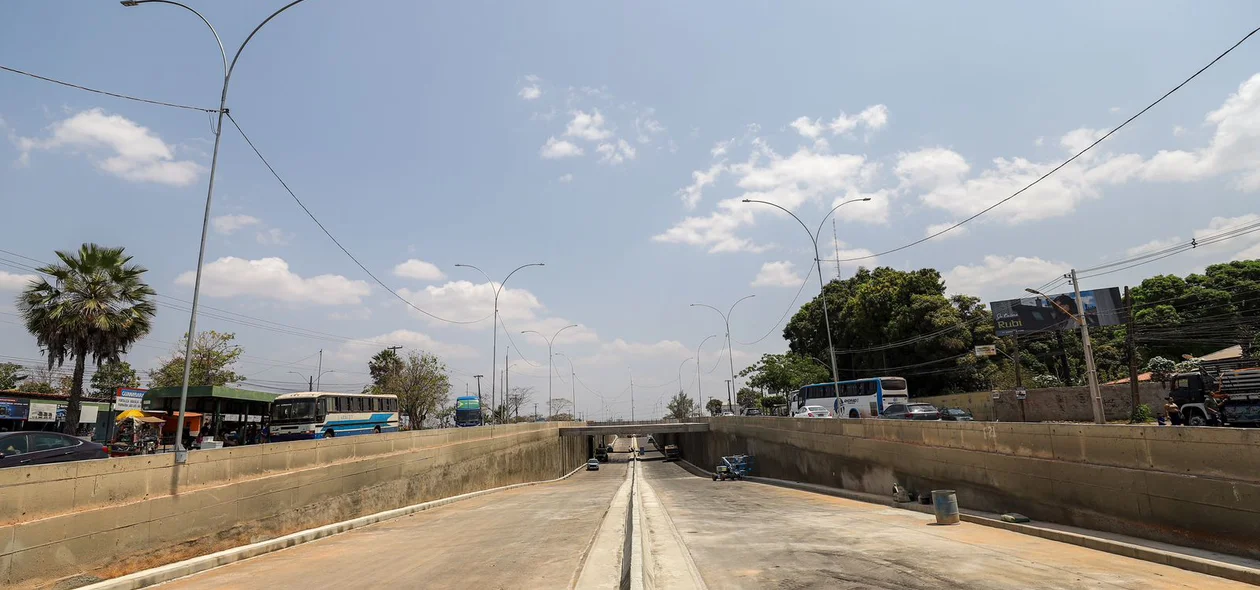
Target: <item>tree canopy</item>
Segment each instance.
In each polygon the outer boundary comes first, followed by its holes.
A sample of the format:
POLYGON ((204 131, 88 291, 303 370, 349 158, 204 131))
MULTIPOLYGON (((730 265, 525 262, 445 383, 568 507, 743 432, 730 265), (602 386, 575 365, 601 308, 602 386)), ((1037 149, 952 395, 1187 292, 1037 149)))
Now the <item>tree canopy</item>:
POLYGON ((666 407, 667 413, 667 417, 682 420, 690 417, 697 412, 697 406, 694 400, 683 391, 680 391, 670 399, 666 407))
POLYGON ((401 369, 392 375, 384 385, 386 393, 391 393, 398 396, 400 408, 408 415, 412 429, 422 428, 425 420, 438 412, 439 408, 448 402, 450 383, 445 364, 434 354, 421 352, 410 352, 404 361, 401 369))
MULTIPOLYGON (((193 342, 193 353, 188 386, 220 386, 241 381, 245 378, 233 371, 233 366, 243 353, 243 348, 233 343, 236 336, 232 333, 222 333, 211 330, 199 332, 193 342)), ((162 361, 159 367, 150 371, 150 387, 179 387, 183 384, 184 356, 187 334, 170 357, 162 361)))
POLYGON ((94 373, 90 382, 93 390, 98 398, 112 398, 118 388, 138 388, 140 383, 137 373, 127 361, 117 361, 115 362, 108 362, 94 373))

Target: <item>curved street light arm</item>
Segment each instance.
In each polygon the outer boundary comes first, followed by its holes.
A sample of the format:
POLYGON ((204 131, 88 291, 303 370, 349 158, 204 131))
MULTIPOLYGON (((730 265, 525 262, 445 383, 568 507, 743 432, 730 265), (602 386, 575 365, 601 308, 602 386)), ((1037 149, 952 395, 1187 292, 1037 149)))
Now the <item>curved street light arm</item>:
POLYGON ((751 295, 748 295, 734 302, 730 308, 727 313, 727 318, 732 314, 735 307, 739 303, 747 299, 755 297, 755 294, 751 295))
POLYGON ((816 256, 817 258, 817 241, 814 237, 814 233, 810 232, 808 228, 800 218, 789 210, 777 204, 767 201, 751 199, 743 199, 742 202, 749 203, 759 203, 769 205, 777 208, 788 214, 799 223, 815 243, 816 256))
POLYGON ((820 221, 817 231, 813 234, 816 242, 821 232, 826 220, 837 210, 842 206, 850 203, 870 201, 871 197, 865 197, 867 198, 852 199, 842 202, 833 207, 820 221))
POLYGON ((727 315, 722 312, 717 308, 713 306, 701 303, 693 303, 688 306, 695 307, 703 307, 711 309, 718 313, 723 317, 724 322, 728 321, 727 320, 727 315))
POLYGON ((541 267, 546 265, 543 263, 531 263, 529 264, 521 265, 509 273, 501 283, 496 291, 496 300, 499 292, 503 289, 505 285, 507 280, 514 274, 518 271, 524 268, 535 266, 541 267))
POLYGON ((229 78, 241 54, 248 43, 261 28, 281 13, 298 4, 306 0, 293 0, 293 1, 277 10, 255 27, 241 44, 227 69, 226 78, 229 78))
POLYGON ((225 79, 228 78, 229 67, 225 49, 217 31, 209 21, 198 11, 184 4, 170 0, 136 0, 126 1, 120 3, 127 7, 133 7, 142 4, 153 3, 173 5, 182 8, 195 14, 211 31, 215 38, 220 50, 225 79))

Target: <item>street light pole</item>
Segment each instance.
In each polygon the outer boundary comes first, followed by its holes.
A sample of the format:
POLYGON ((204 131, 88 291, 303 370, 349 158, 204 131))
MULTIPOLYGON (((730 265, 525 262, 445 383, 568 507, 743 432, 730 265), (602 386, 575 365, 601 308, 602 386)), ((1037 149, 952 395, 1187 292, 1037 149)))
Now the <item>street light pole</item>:
POLYGON ((736 305, 744 300, 755 297, 755 295, 749 295, 739 299, 734 302, 725 314, 719 309, 710 305, 698 303, 689 304, 693 307, 705 307, 713 310, 720 314, 724 320, 726 331, 725 335, 727 343, 728 356, 731 380, 730 392, 728 390, 728 403, 732 408, 734 407, 733 400, 735 381, 735 376, 733 368, 733 346, 730 333, 730 327, 729 318, 736 305))
POLYGON ((702 380, 701 369, 700 352, 702 347, 708 340, 717 336, 715 333, 714 335, 710 335, 703 339, 697 348, 696 362, 697 366, 697 396, 699 407, 698 411, 702 413, 704 409, 704 405, 702 393, 702 380))
POLYGON ((1087 378, 1091 396, 1091 406, 1095 424, 1106 424, 1106 418, 1098 383, 1091 341, 1075 269, 1072 269, 1068 276, 1073 284, 1075 295, 1075 301, 1078 313, 1073 313, 1043 293, 1030 288, 1024 290, 1044 298, 1066 315, 1072 318, 1080 326, 1083 350, 1086 362, 1087 378))
POLYGON ((576 397, 576 381, 575 370, 572 359, 567 355, 561 352, 555 353, 555 355, 561 356, 567 359, 571 368, 571 395, 573 399, 574 412, 573 413, 575 420, 580 419, 579 415, 577 398, 576 397))
POLYGON ((244 48, 259 30, 276 16, 305 0, 294 0, 274 12, 255 27, 241 44, 229 64, 224 46, 216 30, 206 18, 193 8, 173 0, 122 0, 121 4, 126 7, 133 7, 148 3, 166 4, 179 7, 193 13, 211 30, 220 51, 224 72, 219 108, 217 114, 217 123, 213 131, 215 138, 212 151, 212 161, 209 173, 208 184, 190 314, 189 327, 186 340, 184 365, 175 440, 176 464, 184 464, 187 460, 187 449, 183 447, 182 433, 184 428, 188 389, 191 367, 193 345, 196 335, 196 322, 199 305, 199 298, 215 180, 224 117, 229 113, 226 104, 231 74, 244 48))
POLYGON ((555 414, 555 409, 553 405, 552 382, 552 378, 554 371, 552 367, 552 360, 553 356, 552 349, 554 341, 559 334, 565 330, 571 328, 578 327, 575 323, 561 328, 549 339, 541 333, 534 330, 527 330, 520 332, 523 334, 533 333, 538 335, 546 341, 548 346, 549 370, 549 392, 549 399, 548 403, 549 419, 555 414))
POLYGON ((789 210, 779 205, 766 201, 750 199, 743 199, 742 202, 749 203, 760 203, 775 207, 783 211, 795 219, 808 234, 814 247, 816 268, 820 285, 820 298, 823 304, 823 309, 833 381, 836 397, 840 397, 839 380, 837 364, 832 337, 832 331, 830 326, 828 305, 825 295, 825 285, 821 272, 821 259, 818 244, 818 238, 826 219, 842 206, 850 203, 872 200, 868 197, 859 199, 853 199, 839 203, 835 206, 822 218, 816 231, 811 232, 801 219, 789 210))
POLYGON ((454 267, 464 267, 474 269, 484 275, 494 292, 494 307, 492 325, 492 363, 491 382, 492 406, 495 393, 495 382, 497 371, 497 343, 498 313, 498 301, 500 293, 508 279, 516 272, 524 268, 532 266, 545 266, 545 263, 532 263, 519 266, 508 274, 496 289, 493 281, 485 271, 473 265, 465 264, 455 264, 454 267))

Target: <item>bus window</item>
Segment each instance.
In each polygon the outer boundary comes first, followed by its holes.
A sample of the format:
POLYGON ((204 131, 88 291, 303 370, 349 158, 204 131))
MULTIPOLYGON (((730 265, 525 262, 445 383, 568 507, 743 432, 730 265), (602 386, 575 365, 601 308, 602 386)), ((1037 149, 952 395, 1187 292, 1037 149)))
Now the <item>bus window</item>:
POLYGON ((881 380, 881 386, 884 391, 905 391, 907 388, 905 379, 901 378, 897 378, 885 378, 881 380))

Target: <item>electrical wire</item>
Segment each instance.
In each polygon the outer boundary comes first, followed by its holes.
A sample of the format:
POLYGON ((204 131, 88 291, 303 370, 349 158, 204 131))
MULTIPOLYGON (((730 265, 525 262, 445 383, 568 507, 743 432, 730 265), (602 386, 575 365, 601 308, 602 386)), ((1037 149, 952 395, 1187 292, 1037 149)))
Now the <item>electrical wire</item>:
POLYGON ((1 70, 56 84, 89 92, 127 100, 174 108, 212 113, 217 113, 219 109, 212 109, 153 100, 96 89, 56 79, 9 67, 0 65, 1 70))
POLYGON ((814 266, 811 265, 808 272, 796 294, 776 323, 761 337, 753 341, 749 342, 735 341, 740 345, 745 346, 757 344, 766 338, 782 325, 784 320, 792 310, 803 291, 810 278, 814 272, 814 266))
POLYGON ((965 219, 939 231, 914 241, 885 251, 858 257, 839 259, 840 263, 870 259, 898 252, 929 241, 961 226, 987 213, 1011 200, 1030 189, 1076 160, 1099 144, 1185 86, 1260 31, 1260 26, 1251 31, 1215 58, 1141 110, 1101 136, 1090 144, 1050 170, 1015 192, 965 219))
POLYGON ((288 185, 245 133, 233 116, 229 113, 225 113, 234 126, 252 150, 295 202, 331 241, 366 274, 376 283, 396 298, 413 309, 431 318, 447 323, 461 325, 466 325, 479 323, 491 317, 493 313, 477 320, 464 321, 447 319, 422 309, 396 292, 373 273, 364 265, 344 246, 331 233, 313 214, 288 185))

